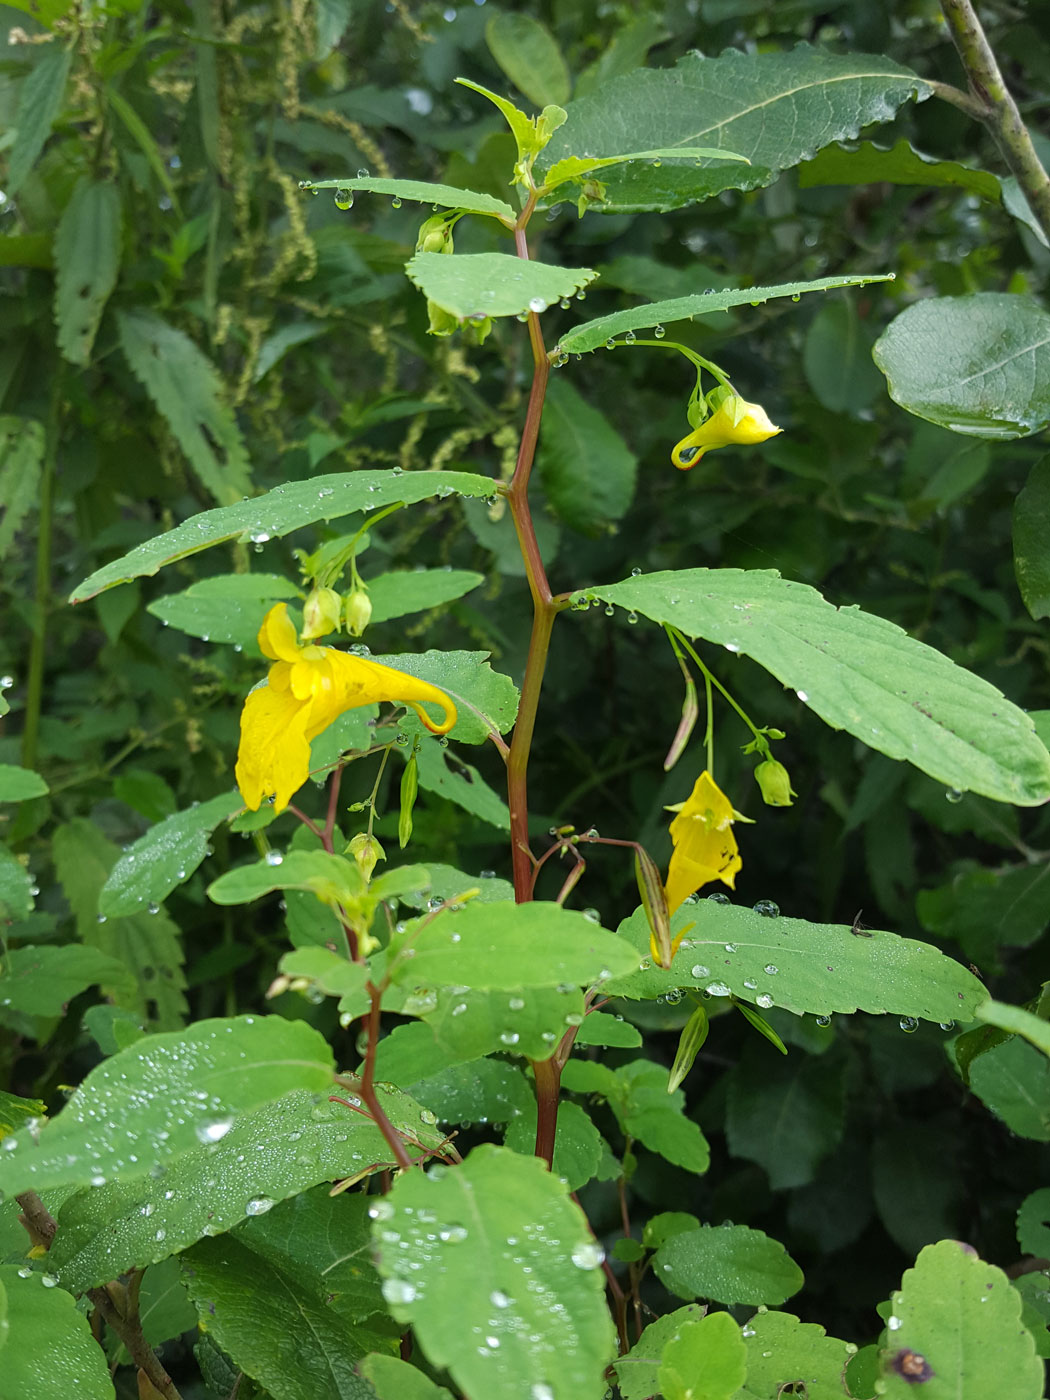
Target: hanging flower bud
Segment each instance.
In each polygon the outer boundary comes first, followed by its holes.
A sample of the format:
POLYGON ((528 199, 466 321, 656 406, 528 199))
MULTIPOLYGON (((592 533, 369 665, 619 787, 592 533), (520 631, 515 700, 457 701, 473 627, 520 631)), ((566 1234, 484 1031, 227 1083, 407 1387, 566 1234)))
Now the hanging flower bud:
POLYGON ((352 855, 365 880, 369 882, 377 862, 381 859, 386 859, 384 850, 376 838, 368 833, 359 833, 352 838, 347 847, 348 854, 352 855))
POLYGON ((760 405, 747 402, 725 386, 721 386, 706 397, 712 411, 688 436, 675 445, 671 455, 673 464, 680 470, 689 470, 698 463, 707 451, 729 445, 753 445, 764 441, 783 431, 770 421, 765 411, 760 405))
POLYGON ((360 585, 352 590, 345 598, 345 624, 348 634, 355 637, 360 637, 369 623, 372 613, 372 603, 364 586, 360 585))
POLYGON ((300 638, 308 641, 328 634, 339 629, 341 608, 342 604, 339 595, 334 589, 315 587, 307 597, 304 607, 304 620, 300 638))
POLYGON ((416 251, 450 254, 454 251, 453 238, 447 215, 436 215, 424 221, 419 230, 417 237, 416 251))
POLYGON ((411 838, 413 827, 413 811, 418 791, 418 764, 415 751, 413 751, 402 774, 400 789, 400 806, 398 826, 399 845, 402 850, 406 847, 411 838))
POLYGON ((775 759, 768 758, 757 766, 754 775, 759 785, 762 797, 767 806, 792 806, 792 798, 797 795, 791 787, 790 779, 787 769, 775 759))

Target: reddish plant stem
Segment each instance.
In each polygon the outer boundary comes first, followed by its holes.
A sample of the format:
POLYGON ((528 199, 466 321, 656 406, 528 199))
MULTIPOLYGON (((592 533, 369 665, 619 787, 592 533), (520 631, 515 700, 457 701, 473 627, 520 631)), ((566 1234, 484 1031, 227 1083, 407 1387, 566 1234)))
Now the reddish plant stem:
POLYGON ((325 849, 330 852, 334 852, 334 836, 338 807, 338 800, 343 770, 343 766, 340 762, 335 768, 332 775, 330 786, 329 799, 324 835, 325 849))
POLYGON ((386 1115, 375 1092, 374 1083, 375 1058, 379 1039, 382 991, 369 981, 366 986, 371 1002, 367 1025, 367 1045, 361 1083, 361 1096, 389 1146, 398 1165, 403 1169, 410 1169, 413 1164, 404 1143, 386 1115))

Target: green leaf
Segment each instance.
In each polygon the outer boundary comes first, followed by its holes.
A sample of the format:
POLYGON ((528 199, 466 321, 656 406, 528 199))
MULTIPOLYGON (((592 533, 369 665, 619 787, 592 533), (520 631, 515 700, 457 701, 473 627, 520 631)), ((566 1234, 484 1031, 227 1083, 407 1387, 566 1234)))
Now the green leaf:
POLYGON ((437 1044, 429 1027, 421 1021, 398 1026, 381 1041, 376 1057, 376 1078, 398 1083, 442 1122, 476 1121, 507 1122, 534 1103, 533 1093, 519 1070, 502 1060, 478 1059, 458 1064, 456 1055, 437 1044))
POLYGON ((10 950, 0 960, 0 1008, 31 1015, 52 1017, 60 1015, 68 1002, 89 986, 109 984, 122 979, 124 970, 120 963, 95 948, 72 944, 64 946, 24 946, 10 950))
POLYGON ((41 466, 45 449, 45 431, 37 420, 0 414, 0 504, 3 508, 3 517, 0 521, 0 558, 6 556, 20 527, 36 502, 41 466))
POLYGON ((780 1304, 802 1288, 804 1281, 802 1272, 780 1244, 760 1231, 741 1225, 724 1225, 719 1227, 707 1226, 674 1235, 659 1248, 653 1258, 654 1275, 676 1296, 689 1299, 705 1298, 729 1304, 780 1304))
POLYGON ((446 905, 435 915, 411 922, 392 942, 389 974, 395 984, 463 985, 482 991, 514 987, 556 987, 563 982, 587 986, 601 978, 623 974, 637 966, 637 956, 629 944, 590 921, 584 915, 545 901, 525 904, 467 904, 457 911, 446 905))
POLYGON ((1017 1035, 1004 1042, 997 1044, 973 1060, 969 1067, 969 1086, 981 1101, 1017 1135, 1041 1142, 1050 1141, 1050 1063, 1045 1055, 1017 1035))
POLYGON ((1022 599, 1031 616, 1037 620, 1050 617, 1050 552, 1045 547, 1050 534, 1050 456, 1045 456, 1033 465, 1024 486, 1015 499, 1013 514, 1013 546, 1015 575, 1022 599))
POLYGON ((566 268, 498 253, 452 254, 421 252, 414 255, 406 266, 408 277, 427 297, 461 321, 491 317, 516 316, 532 311, 541 312, 584 287, 598 275, 589 268, 566 268))
POLYGON ((96 825, 85 818, 78 818, 58 828, 52 841, 57 874, 75 914, 80 940, 116 959, 123 971, 102 989, 120 1006, 133 1011, 144 1021, 154 1018, 161 1030, 179 1026, 186 1011, 181 932, 162 910, 150 905, 146 913, 112 918, 99 914, 99 902, 106 879, 120 857, 120 849, 103 835, 96 825))
POLYGON ((127 99, 110 85, 105 91, 106 102, 125 128, 144 156, 158 182, 171 202, 177 216, 181 216, 178 193, 171 179, 157 143, 143 119, 127 99))
POLYGON ((832 144, 823 149, 814 159, 802 163, 799 169, 799 188, 844 185, 868 185, 881 182, 904 186, 947 187, 961 188, 991 202, 1001 203, 1002 187, 999 178, 988 171, 972 168, 953 161, 940 161, 916 150, 902 137, 889 149, 867 141, 852 145, 832 144))
POLYGON ((880 394, 883 384, 870 356, 874 338, 861 322, 852 299, 839 299, 822 306, 810 326, 804 346, 803 363, 808 382, 819 402, 831 412, 855 414, 869 406, 880 394))
MULTIPOLYGON (((178 1260, 171 1258, 149 1267, 142 1277, 139 1293, 139 1317, 144 1337, 150 1346, 157 1347, 196 1326, 197 1314, 189 1300, 181 1278, 178 1260)), ((130 1354, 121 1344, 113 1348, 113 1360, 118 1366, 131 1364, 130 1354)))
MULTIPOLYGON (((424 739, 417 752, 418 778, 420 787, 436 793, 502 830, 510 830, 509 810, 503 798, 492 790, 474 767, 463 762, 432 739, 424 739)), ((469 880, 462 888, 469 888, 469 880)))
MULTIPOLYGON (((240 1369, 281 1400, 373 1400, 372 1388, 358 1374, 354 1363, 363 1355, 384 1345, 382 1334, 359 1324, 363 1280, 369 1282, 367 1201, 363 1197, 331 1197, 324 1188, 292 1199, 220 1238, 202 1240, 182 1256, 187 1289, 207 1329, 240 1369)), ((366 1303, 373 1302, 370 1285, 366 1303)))
POLYGON ((609 1072, 604 1066, 583 1065, 577 1060, 567 1067, 566 1087, 575 1087, 598 1092, 608 1100, 624 1134, 681 1168, 700 1175, 707 1170, 710 1160, 709 1146, 698 1125, 686 1117, 684 1111, 684 1094, 679 1090, 668 1091, 666 1067, 640 1058, 609 1072), (574 1077, 595 1070, 599 1071, 600 1082, 590 1086, 574 1077))
POLYGON ((151 311, 118 312, 117 320, 120 343, 131 368, 167 422, 205 489, 222 504, 241 500, 251 489, 250 464, 244 441, 232 409, 227 404, 221 379, 205 353, 184 333, 151 311))
POLYGON ((1021 1325, 1022 1300, 1000 1269, 981 1260, 971 1248, 951 1239, 923 1248, 914 1267, 904 1273, 900 1290, 892 1294, 890 1322, 881 1347, 882 1393, 889 1400, 913 1400, 921 1385, 922 1400, 985 1400, 992 1395, 1010 1396, 1012 1400, 1041 1400, 1045 1372, 1029 1332, 1021 1325), (929 1375, 918 1372, 914 1363, 901 1374, 906 1363, 913 1357, 924 1359, 929 1375))
POLYGON ((583 590, 572 598, 601 599, 755 659, 833 728, 843 729, 890 758, 906 759, 948 787, 1022 805, 1038 805, 1050 799, 1050 754, 1036 735, 1031 718, 988 683, 885 620, 854 607, 835 608, 810 586, 783 579, 773 570, 699 569, 641 575, 612 586, 583 590))
POLYGON ((513 226, 517 217, 516 211, 506 202, 490 195, 443 184, 411 180, 364 177, 307 182, 311 190, 334 189, 390 195, 395 201, 406 200, 482 215, 493 215, 513 226))
MULTIPOLYGON (((298 1090, 256 1110, 238 1116, 229 1131, 215 1142, 196 1143, 168 1165, 162 1174, 80 1191, 63 1204, 49 1264, 65 1287, 78 1292, 177 1253, 204 1236, 217 1235, 317 1185, 391 1165, 391 1151, 372 1119, 334 1103, 316 1103, 316 1095, 298 1090)), ((414 1112, 415 1134, 432 1148, 440 1139, 433 1129, 419 1120, 419 1108, 402 1095, 388 1095, 386 1101, 398 1104, 402 1122, 414 1112)), ((382 1309, 376 1280, 370 1301, 363 1308, 362 1315, 382 1309)))
POLYGON ((320 895, 351 899, 365 893, 365 883, 358 867, 352 859, 320 850, 291 850, 286 855, 271 851, 269 858, 251 865, 240 866, 226 872, 208 887, 207 894, 218 905, 232 905, 248 903, 276 890, 303 889, 320 895))
MULTIPOLYGON (((747 1381, 734 1400, 778 1400, 792 1393, 784 1387, 795 1386, 795 1394, 804 1395, 807 1400, 842 1400, 849 1392, 843 1388, 843 1375, 852 1350, 847 1343, 826 1335, 823 1326, 801 1322, 793 1314, 762 1310, 750 1318, 744 1332, 747 1355, 747 1381), (804 1392, 798 1389, 800 1381, 805 1387, 804 1392)), ((870 1392, 866 1390, 852 1393, 867 1396, 870 1392)))
POLYGON ((549 384, 538 452, 538 463, 546 495, 554 512, 570 527, 590 536, 601 535, 626 514, 633 498, 637 474, 637 459, 602 413, 587 403, 568 379, 556 378, 549 384))
POLYGON ((382 1204, 375 1206, 374 1238, 385 1298, 397 1321, 411 1324, 420 1347, 434 1366, 446 1367, 458 1388, 477 1396, 543 1395, 550 1400, 600 1400, 605 1392, 603 1372, 615 1353, 615 1338, 605 1301, 600 1249, 595 1245, 584 1216, 540 1160, 483 1144, 455 1172, 438 1167, 399 1176, 382 1204))
POLYGON ((713 147, 672 148, 637 151, 614 156, 598 157, 581 157, 575 156, 562 159, 544 173, 543 179, 545 188, 550 191, 570 180, 580 180, 589 172, 605 169, 632 161, 647 161, 658 167, 666 160, 683 161, 695 166, 708 159, 748 164, 748 159, 734 152, 713 147))
POLYGON ((586 1017, 578 1032, 575 1043, 579 1046, 590 1045, 624 1048, 633 1048, 642 1044, 642 1037, 637 1028, 621 1016, 591 1010, 586 1017))
POLYGON ((100 893, 98 903, 99 912, 108 917, 140 912, 146 905, 159 903, 198 868, 208 852, 208 839, 217 825, 244 808, 243 799, 236 792, 224 794, 175 814, 150 829, 123 854, 112 869, 100 893))
POLYGON ((32 880, 25 866, 4 846, 0 844, 0 914, 9 919, 22 919, 32 911, 34 899, 32 880))
MULTIPOLYGON (((567 1191, 576 1193, 596 1175, 602 1155, 602 1142, 598 1130, 583 1108, 569 1100, 559 1105, 552 1170, 555 1175, 563 1180, 567 1191)), ((537 1115, 535 1099, 509 1122, 504 1139, 505 1146, 524 1156, 534 1152, 536 1143, 537 1115)))
POLYGON ((365 992, 365 985, 368 979, 368 967, 364 964, 350 962, 327 947, 306 946, 284 954, 279 963, 279 972, 294 979, 303 979, 310 983, 310 991, 325 996, 341 997, 340 1010, 360 1007, 359 1015, 369 1007, 369 999, 365 992))
POLYGON ((28 1099, 0 1090, 0 1140, 26 1124, 28 1120, 45 1117, 48 1109, 43 1101, 35 1099, 28 1099))
POLYGON ((392 470, 337 473, 285 484, 261 496, 229 506, 206 511, 136 547, 126 555, 97 570, 75 590, 69 601, 82 602, 107 588, 137 577, 156 574, 163 566, 217 544, 242 538, 263 542, 317 522, 333 520, 359 511, 372 510, 397 502, 412 504, 432 496, 443 498, 455 495, 489 498, 495 489, 491 478, 451 471, 402 473, 392 470))
MULTIPOLYGON (((378 654, 372 659, 446 689, 457 704, 458 717, 450 736, 457 742, 484 743, 493 729, 506 734, 516 719, 519 695, 517 688, 509 677, 491 669, 488 652, 446 651, 430 650, 424 653, 378 654)), ((418 717, 408 712, 398 726, 407 733, 430 737, 418 717)))
POLYGON ((739 1326, 727 1312, 717 1312, 697 1320, 684 1323, 664 1348, 657 1381, 665 1400, 731 1400, 744 1381, 747 1370, 747 1351, 739 1326))
POLYGON ((1032 1336, 1037 1355, 1045 1359, 1050 1357, 1050 1293, 1048 1287, 1049 1279, 1046 1270, 1035 1273, 1028 1273, 1013 1281, 1012 1285, 1022 1298, 1022 1323, 1032 1336))
POLYGON ((420 1015, 431 1029, 440 1046, 466 1061, 497 1051, 543 1060, 553 1054, 566 1031, 583 1020, 584 1008, 582 992, 576 987, 503 986, 499 991, 462 990, 462 985, 435 989, 422 985, 410 989, 420 1007, 414 1014, 420 1015))
POLYGON ((51 1277, 35 1271, 24 1277, 16 1266, 0 1266, 0 1371, 4 1378, 4 1400, 36 1400, 47 1395, 76 1395, 83 1400, 113 1400, 115 1392, 103 1352, 94 1339, 87 1318, 80 1313, 71 1294, 54 1287, 51 1277))
POLYGON ((15 123, 15 135, 10 154, 4 189, 8 200, 13 198, 33 168, 50 134, 52 126, 61 109, 72 58, 72 48, 56 43, 43 49, 36 63, 22 83, 15 123))
POLYGON ((752 189, 771 183, 779 172, 808 158, 833 141, 855 137, 867 123, 888 120, 903 102, 930 95, 928 85, 909 70, 881 56, 858 54, 833 55, 801 44, 790 52, 742 53, 731 49, 716 59, 690 52, 671 69, 642 69, 604 84, 600 92, 568 104, 567 121, 544 152, 544 164, 585 150, 607 155, 644 148, 712 146, 740 153, 752 162, 752 167, 721 165, 688 171, 672 167, 623 169, 610 178, 604 211, 619 213, 675 208, 729 189, 752 189))
POLYGON ((332 1054, 317 1031, 302 1022, 287 1022, 278 1016, 204 1020, 185 1030, 146 1037, 92 1069, 62 1109, 34 1137, 21 1132, 5 1140, 8 1148, 0 1162, 0 1189, 9 1194, 67 1184, 102 1186, 115 1175, 129 1181, 165 1166, 202 1143, 217 1142, 232 1128, 236 1118, 299 1090, 324 1093, 332 1080, 332 1054))
POLYGON ((368 1356, 359 1363, 358 1370, 372 1385, 379 1400, 452 1400, 451 1393, 443 1387, 438 1386, 420 1371, 401 1359, 377 1353, 368 1356))
POLYGON ((979 868, 960 870, 947 885, 919 891, 915 906, 924 927, 937 936, 955 939, 967 956, 984 965, 997 959, 999 946, 1028 947, 1041 936, 1048 923, 1047 889, 1050 884, 1050 870, 1045 864, 1027 864, 996 869, 979 868))
POLYGON ((58 348, 68 361, 85 367, 90 361, 92 348, 105 305, 116 284, 120 264, 122 231, 120 193, 112 181, 95 180, 85 174, 77 183, 58 224, 54 246, 56 281, 54 309, 58 348))
POLYGON ((60 18, 71 10, 76 0, 6 0, 10 8, 29 14, 42 25, 48 28, 53 28, 55 20, 60 18))
POLYGON ((976 1008, 974 1013, 977 1019, 1023 1037, 1046 1055, 1050 1057, 1050 1025, 1047 1021, 1023 1008, 989 999, 976 1008))
POLYGON ((295 584, 276 574, 225 574, 201 580, 181 592, 156 599, 147 605, 147 612, 183 632, 210 642, 232 644, 255 656, 261 655, 256 638, 264 616, 275 601, 297 598, 299 591, 295 584))
POLYGON ((1039 1258, 1050 1257, 1050 1188, 1043 1188, 1029 1193, 1017 1211, 1017 1239, 1021 1251, 1039 1258))
POLYGON ((844 1129, 845 1088, 845 1062, 829 1065, 828 1058, 799 1055, 774 1059, 765 1046, 749 1046, 742 1060, 729 1076, 726 1112, 726 1142, 733 1156, 756 1162, 767 1172, 771 1188, 779 1190, 806 1184, 811 1180, 819 1162, 834 1150, 844 1129))
POLYGON ((951 1158, 955 1145, 954 1135, 935 1120, 909 1123, 907 1131, 902 1133, 898 1124, 877 1132, 869 1149, 873 1192, 879 1215, 887 1232, 908 1256, 913 1256, 925 1245, 941 1238, 958 1236, 960 1230, 961 1180, 958 1174, 944 1171, 944 1162, 951 1158))
POLYGON ((14 765, 0 764, 0 802, 17 802, 41 796, 49 792, 48 784, 37 772, 14 765))
POLYGON ((1050 313, 1030 296, 986 292, 963 297, 926 298, 907 308, 891 322, 874 347, 874 360, 886 377, 891 397, 907 411, 959 433, 1003 440, 1031 435, 1050 426, 1050 313))
POLYGON ((612 1363, 623 1400, 652 1400, 658 1389, 658 1373, 664 1351, 674 1337, 704 1317, 704 1310, 696 1304, 690 1304, 658 1318, 647 1326, 630 1352, 612 1363))
POLYGON ((750 288, 745 290, 725 289, 656 301, 617 312, 577 325, 563 335, 552 354, 557 358, 565 354, 579 354, 604 346, 617 335, 692 319, 744 305, 757 306, 773 299, 799 296, 804 293, 864 285, 893 280, 893 274, 868 276, 852 275, 750 288))
POLYGON ((544 24, 528 14, 499 11, 489 19, 485 29, 485 39, 492 56, 509 80, 532 102, 541 108, 550 104, 561 105, 568 101, 571 91, 571 81, 568 68, 558 43, 544 24))
POLYGON ((484 575, 473 571, 441 568, 435 569, 403 570, 381 574, 367 580, 368 593, 372 606, 371 625, 418 612, 429 611, 461 597, 481 585, 486 580, 484 575))
MULTIPOLYGON (((683 906, 672 919, 673 935, 693 924, 667 971, 654 965, 611 981, 605 988, 606 994, 653 1001, 675 987, 696 987, 718 997, 733 995, 767 1010, 774 1004, 797 1014, 827 1015, 862 1010, 877 1014, 888 1012, 937 1022, 968 1021, 988 995, 983 983, 966 968, 927 944, 875 930, 870 938, 854 937, 849 926, 820 924, 778 916, 774 919, 746 908, 703 900, 683 906)), ((649 933, 643 912, 639 908, 617 930, 648 962, 649 933)))

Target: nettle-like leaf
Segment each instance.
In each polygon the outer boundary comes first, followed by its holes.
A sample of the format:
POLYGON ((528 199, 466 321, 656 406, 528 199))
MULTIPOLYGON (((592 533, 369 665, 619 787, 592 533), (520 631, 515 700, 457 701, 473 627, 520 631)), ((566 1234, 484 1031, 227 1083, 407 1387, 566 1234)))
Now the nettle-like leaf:
POLYGON ((385 1299, 398 1322, 411 1324, 417 1341, 432 1365, 446 1367, 458 1386, 471 1395, 531 1396, 536 1400, 599 1400, 605 1391, 604 1370, 615 1353, 614 1333, 604 1297, 600 1250, 590 1234, 584 1215, 541 1161, 490 1145, 476 1148, 455 1172, 439 1167, 398 1177, 389 1195, 372 1207, 375 1246, 385 1299))
MULTIPOLYGON (((457 720, 449 736, 457 742, 484 743, 494 728, 504 734, 513 725, 517 712, 518 690, 511 679, 491 668, 488 652, 446 651, 430 650, 423 653, 377 654, 371 659, 427 681, 447 691, 457 703, 457 720)), ((398 724, 403 731, 427 736, 427 732, 416 715, 410 711, 398 724)))
MULTIPOLYGON (((319 1184, 391 1166, 390 1148, 371 1118, 299 1090, 261 1108, 238 1116, 230 1130, 215 1142, 199 1142, 169 1163, 163 1173, 80 1191, 64 1203, 59 1214, 59 1228, 48 1262, 64 1286, 78 1292, 181 1251, 202 1237, 218 1235, 319 1184)), ((423 1151, 437 1147, 442 1139, 431 1123, 420 1118, 420 1107, 399 1091, 385 1090, 380 1096, 389 1115, 423 1151)))
MULTIPOLYGON (((606 984, 606 993, 641 1000, 653 1000, 677 987, 694 987, 715 997, 734 996, 766 1010, 774 1005, 799 1014, 831 1015, 836 1012, 890 1013, 942 1023, 971 1020, 988 993, 982 982, 969 970, 930 945, 882 931, 872 931, 871 938, 854 936, 849 926, 818 924, 771 914, 776 906, 765 905, 766 913, 709 900, 685 904, 672 919, 672 933, 687 932, 669 970, 652 965, 606 984)), ((618 930, 647 962, 650 929, 640 908, 618 930)))
POLYGON ((119 189, 112 181, 95 180, 85 174, 77 183, 58 224, 54 247, 56 269, 55 316, 59 349, 66 359, 77 365, 87 365, 104 308, 117 280, 121 251, 121 206, 119 189))
POLYGON ((8 1194, 60 1185, 101 1186, 113 1178, 141 1178, 203 1144, 220 1142, 239 1117, 296 1091, 326 1092, 333 1073, 331 1051, 313 1027, 274 1016, 203 1020, 186 1030, 146 1037, 94 1068, 60 1111, 35 1134, 24 1130, 5 1140, 6 1150, 0 1159, 0 1190, 8 1194))
POLYGON ((22 919, 32 911, 34 902, 34 884, 27 869, 6 846, 0 844, 0 915, 10 919, 22 919))
POLYGON ((835 608, 810 586, 784 579, 773 570, 700 569, 642 575, 611 586, 580 590, 573 600, 602 600, 755 659, 833 728, 843 729, 890 758, 905 759, 950 788, 1021 805, 1038 805, 1050 799, 1050 754, 1036 734, 1032 719, 994 687, 886 620, 852 607, 835 608))
POLYGON ((99 912, 105 916, 136 913, 150 904, 159 903, 197 869, 208 853, 208 838, 219 824, 243 808, 243 799, 235 792, 222 795, 175 814, 153 827, 135 842, 117 861, 100 892, 98 903, 99 912))
POLYGON ((804 1282, 803 1273, 781 1244, 760 1231, 741 1225, 704 1226, 677 1233, 660 1246, 653 1258, 653 1268, 656 1276, 669 1291, 682 1298, 705 1298, 729 1304, 779 1304, 800 1290, 804 1282))
POLYGON ((1011 1400, 1039 1400, 1043 1393, 1044 1369, 1031 1335, 1021 1323, 1022 1300, 1003 1271, 979 1258, 971 1248, 954 1240, 943 1240, 922 1250, 913 1268, 904 1273, 900 1290, 891 1295, 891 1312, 880 1348, 882 1379, 879 1392, 890 1400, 913 1400, 918 1389, 931 1400, 952 1396, 962 1400, 978 1400, 993 1395, 1011 1396, 1011 1400))
POLYGON ((459 598, 485 583, 485 575, 473 571, 448 568, 422 569, 402 570, 379 574, 367 579, 368 594, 372 604, 371 625, 419 612, 429 611, 459 598))
POLYGON ((412 504, 433 496, 443 499, 455 495, 490 498, 497 487, 491 478, 453 471, 424 471, 405 473, 396 468, 389 471, 363 471, 316 476, 307 481, 288 482, 263 495, 195 515, 173 529, 156 536, 98 570, 76 588, 69 601, 82 602, 109 588, 137 577, 155 574, 165 565, 197 553, 216 544, 242 539, 258 543, 285 535, 305 526, 396 503, 412 504))
MULTIPOLYGON (((514 225, 517 215, 511 205, 490 195, 443 184, 420 181, 357 176, 353 178, 303 182, 305 188, 313 190, 325 190, 372 193, 390 196, 396 204, 406 200, 481 215, 494 216, 510 226, 514 225)), ((344 201, 340 201, 341 207, 347 207, 344 201)))
MULTIPOLYGON (((603 1141, 596 1126, 583 1108, 572 1102, 564 1102, 559 1105, 552 1168, 553 1173, 563 1180, 568 1191, 577 1192, 597 1174, 603 1155, 603 1141)), ((534 1099, 519 1114, 511 1119, 504 1137, 505 1146, 527 1157, 535 1149, 538 1111, 534 1099)))
POLYGON ((659 1391, 658 1374, 665 1349, 676 1335, 681 1335, 684 1329, 703 1319, 704 1311, 698 1304, 691 1304, 659 1317, 648 1325, 628 1354, 614 1361, 613 1366, 623 1400, 648 1400, 659 1391))
POLYGON ((744 1380, 747 1369, 747 1352, 740 1327, 727 1312, 716 1312, 705 1317, 684 1322, 664 1347, 658 1374, 658 1383, 665 1400, 733 1400, 744 1380))
POLYGON ((987 292, 963 297, 932 298, 919 301, 895 317, 873 348, 875 361, 886 377, 891 397, 907 411, 959 433, 1002 440, 1032 435, 1050 426, 1050 313, 1032 296, 987 292))
POLYGON ((372 1388, 357 1374, 355 1362, 370 1351, 397 1350, 368 1256, 367 1197, 331 1196, 323 1187, 285 1202, 221 1238, 202 1240, 182 1256, 184 1280, 204 1325, 241 1370, 282 1400, 372 1400, 372 1388))
POLYGON ((562 336, 553 354, 556 360, 563 361, 564 355, 585 353, 610 344, 616 336, 721 312, 743 305, 756 307, 774 299, 789 297, 795 299, 805 293, 846 288, 893 280, 893 274, 849 275, 739 290, 734 289, 718 290, 641 304, 577 325, 562 336))
POLYGON ((378 1400, 452 1400, 451 1392, 443 1387, 439 1387, 422 1372, 400 1358, 374 1353, 365 1358, 358 1366, 358 1370, 372 1385, 378 1400))
POLYGON ((61 108, 73 55, 73 47, 55 43, 40 50, 37 61, 22 83, 17 112, 14 121, 15 129, 5 181, 5 193, 10 201, 33 168, 50 134, 51 128, 61 108))
POLYGON ((383 998, 384 1009, 418 1016, 428 1025, 440 1047, 466 1061, 495 1052, 507 1052, 539 1061, 549 1058, 568 1029, 581 1023, 584 1017, 584 998, 579 987, 563 983, 556 987, 507 985, 492 991, 477 990, 464 984, 436 988, 426 984, 414 984, 410 975, 401 988, 392 988, 383 998))
POLYGON ((27 1400, 46 1395, 76 1395, 84 1400, 113 1400, 115 1393, 104 1354, 92 1334, 87 1318, 79 1311, 71 1294, 54 1286, 52 1276, 22 1270, 12 1265, 0 1266, 0 1364, 5 1400, 27 1400))
MULTIPOLYGON (((510 830, 509 810, 504 799, 491 788, 472 765, 466 764, 431 738, 423 738, 416 755, 420 788, 436 793, 502 830, 510 830)), ((459 886, 460 892, 470 887, 469 880, 459 886)))
POLYGON ((91 985, 110 985, 126 980, 125 970, 117 960, 94 948, 74 944, 63 946, 24 946, 7 951, 0 963, 0 1018, 6 1010, 27 1015, 51 1017, 60 1015, 68 1002, 91 985))
POLYGON ((618 168, 606 178, 607 201, 595 207, 614 213, 676 208, 728 189, 753 189, 771 183, 777 175, 834 141, 855 137, 866 124, 890 120, 901 103, 930 95, 930 86, 910 70, 882 56, 858 54, 836 55, 801 44, 792 51, 745 54, 731 49, 716 59, 690 52, 671 69, 643 68, 603 84, 601 91, 568 104, 566 121, 539 159, 544 169, 582 150, 606 156, 639 149, 708 146, 738 153, 751 161, 751 166, 724 163, 702 167, 635 165, 618 168))
POLYGON ((36 503, 41 466, 45 447, 44 427, 37 420, 9 415, 0 415, 0 504, 3 508, 3 517, 0 521, 0 559, 7 554, 21 525, 36 503))
POLYGON ((528 311, 542 312, 587 286, 598 275, 590 268, 567 268, 497 253, 453 254, 422 252, 414 255, 406 266, 408 277, 428 298, 459 319, 466 320, 525 315, 528 311))

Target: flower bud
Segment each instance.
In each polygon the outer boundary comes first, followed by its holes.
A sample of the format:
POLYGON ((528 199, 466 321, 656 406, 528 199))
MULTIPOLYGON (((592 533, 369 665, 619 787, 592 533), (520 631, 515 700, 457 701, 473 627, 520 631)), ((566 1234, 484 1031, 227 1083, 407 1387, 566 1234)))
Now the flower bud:
POLYGON ((352 838, 347 848, 348 853, 352 855, 365 880, 369 881, 376 865, 380 859, 385 860, 385 852, 376 838, 368 833, 359 833, 352 838))
POLYGON ((453 236, 446 215, 436 215, 424 221, 418 232, 416 248, 416 252, 432 252, 442 254, 452 254, 454 250, 453 236))
POLYGON ((762 797, 767 806, 790 806, 792 797, 797 795, 791 787, 788 771, 781 763, 769 757, 757 766, 754 775, 759 785, 762 797))
POLYGON ((304 619, 300 637, 304 640, 311 640, 338 630, 341 610, 341 600, 335 589, 315 587, 307 597, 304 607, 304 619))
POLYGON ((355 637, 360 637, 370 621, 372 610, 372 604, 366 589, 362 587, 357 587, 345 597, 345 623, 348 634, 355 637))

